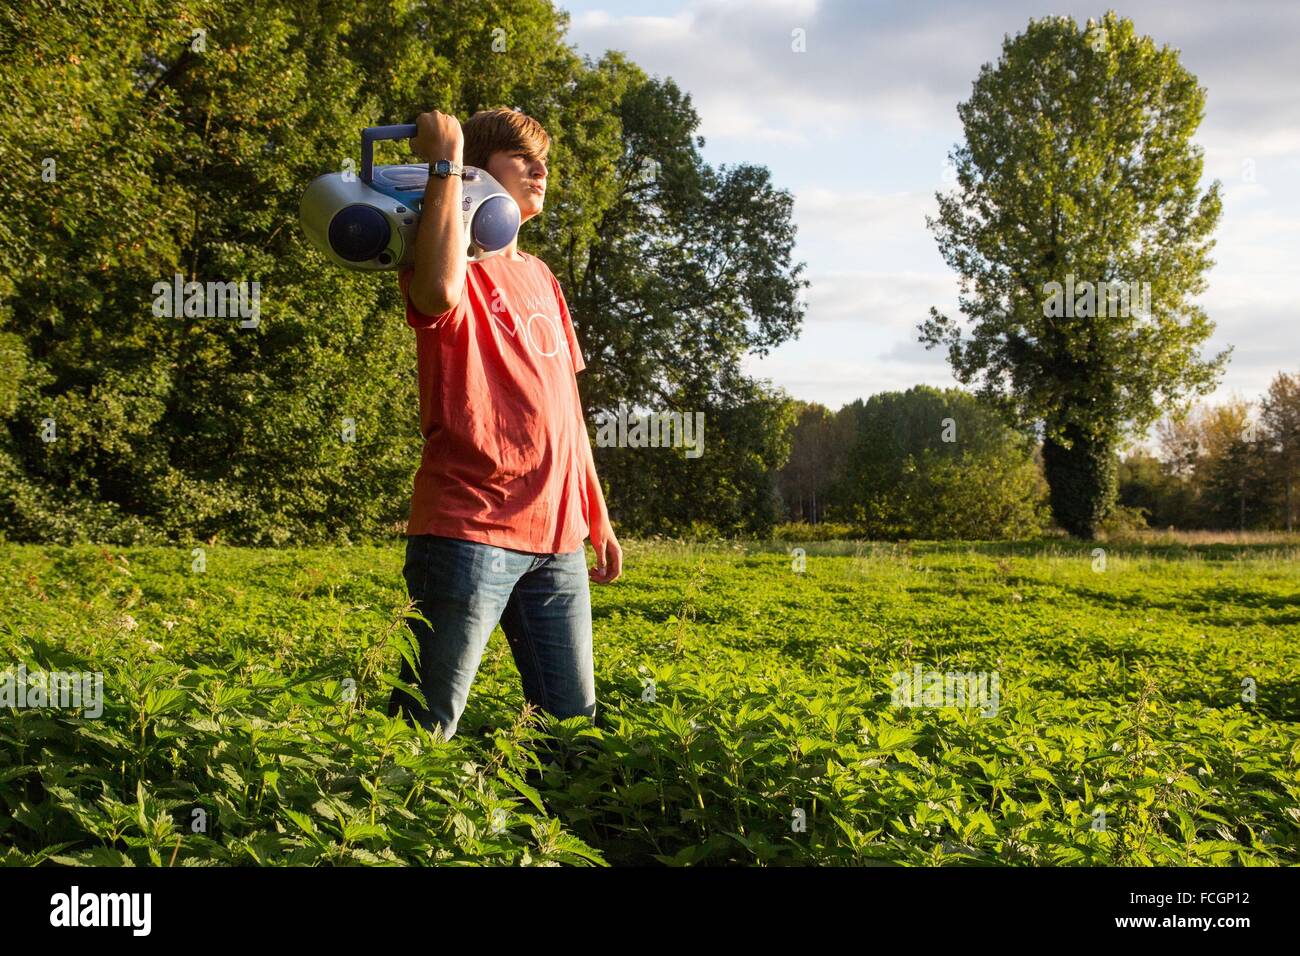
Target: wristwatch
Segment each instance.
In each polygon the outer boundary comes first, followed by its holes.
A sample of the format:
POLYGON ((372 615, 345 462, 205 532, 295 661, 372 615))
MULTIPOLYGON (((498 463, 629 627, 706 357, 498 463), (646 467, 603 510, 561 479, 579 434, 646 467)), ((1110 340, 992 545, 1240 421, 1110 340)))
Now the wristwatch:
POLYGON ((463 166, 446 159, 441 159, 432 163, 430 167, 430 173, 444 179, 451 175, 455 175, 463 177, 463 166))

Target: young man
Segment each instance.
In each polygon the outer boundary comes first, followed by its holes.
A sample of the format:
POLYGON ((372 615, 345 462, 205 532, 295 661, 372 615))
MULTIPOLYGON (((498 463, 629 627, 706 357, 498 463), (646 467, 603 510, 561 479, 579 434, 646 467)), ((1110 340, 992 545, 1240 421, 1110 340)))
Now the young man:
POLYGON ((395 690, 388 706, 449 739, 454 735, 488 639, 499 620, 506 635, 529 702, 558 717, 596 715, 589 579, 609 584, 620 575, 622 559, 596 473, 575 377, 585 366, 559 284, 542 260, 517 250, 517 236, 507 249, 480 262, 468 263, 461 208, 463 164, 484 168, 516 200, 524 223, 543 211, 550 137, 537 121, 517 111, 502 108, 476 113, 463 128, 455 117, 435 111, 419 115, 412 149, 431 165, 417 235, 414 266, 399 273, 408 324, 416 331, 423 454, 414 484, 404 570, 408 593, 428 622, 409 621, 420 648, 418 677, 404 662, 401 679, 421 689, 429 707, 423 708, 408 694, 395 690), (588 573, 583 543, 589 532, 598 566, 588 573))

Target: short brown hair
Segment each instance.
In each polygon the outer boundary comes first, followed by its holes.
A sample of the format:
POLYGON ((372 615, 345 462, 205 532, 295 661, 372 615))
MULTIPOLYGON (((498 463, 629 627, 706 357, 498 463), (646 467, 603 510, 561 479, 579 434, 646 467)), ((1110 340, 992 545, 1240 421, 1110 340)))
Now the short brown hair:
POLYGON ((464 161, 466 165, 485 168, 491 155, 498 151, 522 151, 527 153, 530 159, 546 159, 550 146, 550 137, 539 122, 521 111, 500 107, 476 112, 462 127, 464 139, 464 161))

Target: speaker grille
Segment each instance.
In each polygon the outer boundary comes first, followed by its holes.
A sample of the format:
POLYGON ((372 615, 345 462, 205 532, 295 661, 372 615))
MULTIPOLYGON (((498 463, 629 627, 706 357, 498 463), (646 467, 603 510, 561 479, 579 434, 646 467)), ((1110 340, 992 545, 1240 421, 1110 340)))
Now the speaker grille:
POLYGON ((363 262, 374 258, 387 247, 391 238, 391 229, 385 217, 373 207, 362 204, 352 204, 338 211, 330 222, 328 233, 330 247, 343 259, 350 262, 363 262))
POLYGON ((501 249, 508 245, 517 233, 520 225, 520 217, 518 207, 513 200, 505 196, 498 195, 489 197, 476 210, 471 223, 471 236, 475 244, 484 250, 489 252, 501 249))

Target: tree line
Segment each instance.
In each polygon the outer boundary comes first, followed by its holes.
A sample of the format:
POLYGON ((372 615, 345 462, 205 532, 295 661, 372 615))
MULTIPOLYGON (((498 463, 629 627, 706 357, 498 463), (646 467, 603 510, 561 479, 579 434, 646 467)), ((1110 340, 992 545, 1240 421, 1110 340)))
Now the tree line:
MULTIPOLYGON (((993 406, 962 390, 918 386, 903 392, 883 393, 845 405, 835 413, 816 403, 802 403, 791 436, 791 456, 777 474, 785 521, 836 525, 838 533, 875 538, 1025 538, 1051 531, 1053 523, 1040 439, 1005 425, 993 406)), ((1293 530, 1300 505, 1300 376, 1280 372, 1257 404, 1236 397, 1216 405, 1200 403, 1180 414, 1167 415, 1157 423, 1155 452, 1140 447, 1116 454, 1117 495, 1098 525, 1105 529, 1293 530)))
POLYGON ((1157 453, 1137 449, 1124 457, 1119 468, 1119 503, 1139 513, 1150 527, 1190 529, 1295 530, 1300 504, 1300 375, 1276 374, 1265 395, 1254 404, 1237 396, 1217 405, 1199 404, 1184 414, 1166 418, 1159 424, 1157 453))
MULTIPOLYGON (((544 0, 507 0, 492 4, 356 4, 339 0, 109 0, 94 7, 64 0, 29 0, 0 10, 0 164, 0 529, 10 540, 142 543, 211 540, 248 544, 343 542, 390 535, 403 527, 420 450, 415 353, 395 278, 336 270, 308 245, 297 225, 297 200, 312 177, 356 163, 359 130, 437 108, 466 118, 481 107, 520 106, 552 134, 548 209, 520 237, 560 278, 588 365, 579 382, 589 423, 623 407, 704 421, 707 451, 598 445, 595 453, 613 518, 628 534, 767 534, 781 521, 831 522, 885 537, 1021 537, 1053 524, 1086 539, 1114 515, 1145 512, 1156 525, 1255 527, 1294 521, 1295 380, 1281 377, 1255 420, 1223 408, 1174 425, 1160 460, 1118 451, 1165 412, 1212 392, 1231 351, 1204 360, 1197 351, 1215 327, 1198 305, 1221 208, 1218 182, 1201 191, 1202 153, 1194 141, 1206 95, 1177 56, 1113 13, 1082 26, 1066 16, 1031 20, 980 73, 959 112, 965 140, 952 151, 953 182, 928 224, 962 286, 959 319, 933 310, 917 331, 928 347, 944 346, 960 388, 870 395, 832 413, 741 372, 745 355, 764 355, 799 333, 803 264, 794 262, 793 198, 758 164, 710 167, 690 95, 617 53, 581 58, 565 42, 567 15, 544 0), (157 309, 156 287, 176 282, 257 283, 256 320, 157 309)), ((401 144, 381 144, 376 162, 410 161, 401 144)))

